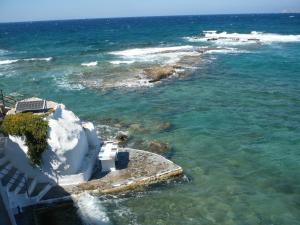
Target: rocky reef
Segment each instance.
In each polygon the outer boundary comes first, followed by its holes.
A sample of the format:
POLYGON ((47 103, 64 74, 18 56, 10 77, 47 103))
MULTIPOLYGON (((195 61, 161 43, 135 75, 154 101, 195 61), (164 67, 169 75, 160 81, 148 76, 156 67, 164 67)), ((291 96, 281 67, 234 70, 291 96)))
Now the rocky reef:
POLYGON ((156 82, 169 77, 175 73, 176 71, 174 67, 175 66, 157 66, 153 67, 144 69, 144 73, 147 77, 148 78, 150 83, 156 82))

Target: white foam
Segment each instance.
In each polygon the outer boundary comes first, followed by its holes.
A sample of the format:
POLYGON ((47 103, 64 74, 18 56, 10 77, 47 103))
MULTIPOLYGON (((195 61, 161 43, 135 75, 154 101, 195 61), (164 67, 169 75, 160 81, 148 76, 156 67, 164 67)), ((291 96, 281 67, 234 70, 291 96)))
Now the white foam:
POLYGON ((210 30, 206 31, 203 31, 203 33, 217 33, 217 31, 215 30, 210 30))
POLYGON ((110 61, 110 63, 115 65, 126 64, 131 64, 135 62, 134 60, 126 61, 121 61, 115 60, 117 61, 110 61))
POLYGON ((200 41, 200 42, 212 40, 213 42, 220 44, 244 44, 259 43, 263 43, 268 44, 266 43, 281 42, 299 42, 300 40, 300 35, 285 35, 281 34, 267 33, 252 31, 253 32, 247 34, 237 33, 230 33, 224 32, 218 33, 215 31, 204 31, 204 36, 200 37, 185 37, 185 39, 191 42, 196 42, 200 41), (219 39, 217 40, 213 40, 214 39, 219 39))
POLYGON ((93 62, 85 63, 80 64, 83 66, 89 67, 93 67, 98 65, 98 62, 96 61, 93 62))
POLYGON ((52 60, 53 58, 51 57, 47 57, 49 58, 36 58, 22 59, 6 60, 0 60, 0 65, 3 65, 15 63, 21 61, 46 61, 48 62, 52 60))
POLYGON ((104 83, 102 86, 105 88, 128 88, 126 89, 135 88, 133 89, 144 87, 152 87, 153 85, 153 83, 150 83, 148 79, 144 78, 130 78, 120 81, 116 81, 109 83, 104 83))
POLYGON ((82 90, 86 88, 83 85, 79 84, 71 83, 69 82, 65 79, 62 80, 58 81, 57 83, 58 87, 59 87, 65 90, 71 90, 69 91, 76 90, 82 90))
POLYGON ((20 61, 18 60, 0 60, 0 65, 3 65, 10 64, 20 61))
POLYGON ((69 91, 77 90, 81 90, 86 88, 82 85, 76 82, 72 81, 71 82, 68 78, 68 74, 64 75, 66 76, 58 77, 54 76, 54 80, 55 80, 57 87, 58 87, 64 90, 71 90, 69 91))
POLYGON ((91 195, 87 193, 82 193, 75 201, 76 204, 78 208, 78 212, 84 224, 85 225, 104 225, 111 224, 108 216, 107 215, 105 207, 101 204, 101 202, 98 198, 91 195))
POLYGON ((202 37, 202 38, 194 36, 192 37, 184 37, 183 39, 189 42, 206 42, 207 40, 206 39, 202 37))
POLYGON ((191 46, 175 46, 173 47, 164 47, 146 48, 140 48, 130 49, 122 51, 111 52, 111 54, 115 55, 131 57, 148 55, 150 54, 154 54, 168 52, 188 51, 194 50, 192 49, 195 47, 191 46))
POLYGON ((54 58, 50 57, 46 57, 48 58, 34 58, 24 59, 24 61, 45 61, 49 62, 50 61, 54 58))
POLYGON ((240 50, 236 48, 222 48, 218 49, 210 49, 206 51, 205 50, 205 54, 215 54, 217 53, 222 54, 237 53, 249 53, 248 51, 244 50, 240 50))
MULTIPOLYGON (((111 52, 111 54, 121 57, 123 60, 131 63, 136 62, 149 63, 169 64, 178 62, 181 58, 185 56, 190 56, 199 55, 201 54, 197 51, 197 47, 192 46, 188 45, 189 46, 180 46, 166 47, 144 48, 138 48, 125 50, 123 51, 111 52)), ((115 61, 119 63, 121 61, 115 61)))

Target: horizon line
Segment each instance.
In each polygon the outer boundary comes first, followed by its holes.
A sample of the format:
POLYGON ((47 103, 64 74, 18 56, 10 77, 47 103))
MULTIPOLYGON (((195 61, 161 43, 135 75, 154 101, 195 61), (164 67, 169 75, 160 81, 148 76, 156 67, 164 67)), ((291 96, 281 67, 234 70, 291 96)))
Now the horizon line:
POLYGON ((177 17, 196 16, 213 16, 232 15, 263 15, 282 14, 300 14, 300 12, 267 12, 265 13, 227 13, 207 14, 187 14, 169 15, 165 15, 145 16, 138 16, 110 17, 100 17, 80 18, 62 19, 36 20, 14 21, 0 22, 0 24, 23 23, 27 23, 44 22, 66 21, 86 20, 108 19, 112 19, 141 18, 146 18, 165 17, 177 17))

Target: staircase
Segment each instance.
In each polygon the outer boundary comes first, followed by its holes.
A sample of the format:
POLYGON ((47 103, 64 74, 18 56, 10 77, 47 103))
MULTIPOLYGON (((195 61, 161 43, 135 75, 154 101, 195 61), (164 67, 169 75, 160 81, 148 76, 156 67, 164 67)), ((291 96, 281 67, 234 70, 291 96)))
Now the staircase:
POLYGON ((38 203, 43 197, 52 187, 53 185, 49 183, 43 183, 39 182, 33 177, 29 177, 23 172, 13 165, 11 163, 6 157, 4 148, 6 139, 5 137, 1 137, 1 133, 0 136, 0 188, 4 189, 6 193, 9 200, 11 209, 16 210, 18 206, 20 208, 38 203))

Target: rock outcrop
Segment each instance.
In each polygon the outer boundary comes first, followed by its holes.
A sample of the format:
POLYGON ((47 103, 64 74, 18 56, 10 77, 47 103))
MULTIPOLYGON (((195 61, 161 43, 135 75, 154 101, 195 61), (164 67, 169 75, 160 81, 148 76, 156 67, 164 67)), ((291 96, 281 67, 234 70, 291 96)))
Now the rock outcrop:
POLYGON ((156 82, 169 77, 175 73, 176 71, 174 67, 175 66, 171 66, 167 65, 169 66, 157 66, 150 68, 144 69, 144 73, 150 80, 149 82, 151 83, 156 82))

